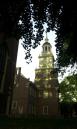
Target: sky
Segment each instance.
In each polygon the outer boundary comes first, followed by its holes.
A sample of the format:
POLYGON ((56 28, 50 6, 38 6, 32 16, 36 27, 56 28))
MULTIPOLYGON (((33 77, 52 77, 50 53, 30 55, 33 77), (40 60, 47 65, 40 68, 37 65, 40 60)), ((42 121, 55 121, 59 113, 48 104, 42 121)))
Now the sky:
MULTIPOLYGON (((41 55, 42 47, 42 46, 45 41, 46 35, 45 31, 43 35, 44 37, 44 38, 40 43, 40 45, 36 48, 31 50, 33 51, 31 51, 32 57, 32 62, 28 64, 26 63, 25 56, 25 51, 22 45, 21 46, 22 40, 19 41, 19 44, 17 58, 16 67, 21 67, 21 72, 25 77, 31 79, 29 80, 34 81, 35 77, 35 69, 39 67, 39 62, 38 57, 40 53, 41 55)), ((49 40, 49 42, 52 46, 52 52, 54 56, 55 60, 56 59, 56 55, 55 40, 56 36, 54 31, 49 31, 51 32, 47 33, 47 36, 49 40)))

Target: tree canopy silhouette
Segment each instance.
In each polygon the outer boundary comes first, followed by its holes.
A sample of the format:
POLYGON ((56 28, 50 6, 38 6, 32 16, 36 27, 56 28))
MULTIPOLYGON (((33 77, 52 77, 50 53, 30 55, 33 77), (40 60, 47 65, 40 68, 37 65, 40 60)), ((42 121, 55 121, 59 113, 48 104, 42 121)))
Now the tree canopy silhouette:
POLYGON ((77 30, 77 11, 76 2, 72 0, 71 1, 61 0, 21 0, 23 1, 17 0, 6 0, 8 1, 1 0, 0 7, 0 33, 4 32, 3 33, 5 38, 3 39, 5 40, 11 36, 13 36, 17 38, 17 39, 24 38, 23 47, 25 48, 26 52, 26 58, 30 57, 31 55, 30 53, 31 47, 33 48, 37 47, 40 43, 40 39, 41 41, 43 37, 44 25, 46 22, 47 24, 47 31, 54 30, 56 30, 55 31, 57 35, 56 40, 56 44, 58 64, 61 66, 67 66, 76 62, 77 62, 77 48, 76 46, 77 38, 76 34, 77 30))
POLYGON ((59 85, 59 98, 60 102, 77 102, 77 74, 76 74, 69 76, 64 79, 59 85))

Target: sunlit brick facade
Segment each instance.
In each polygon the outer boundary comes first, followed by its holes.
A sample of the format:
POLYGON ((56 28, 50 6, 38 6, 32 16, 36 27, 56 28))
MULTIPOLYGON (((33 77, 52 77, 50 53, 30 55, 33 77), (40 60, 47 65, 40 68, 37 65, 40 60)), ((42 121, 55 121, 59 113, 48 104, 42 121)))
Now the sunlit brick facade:
POLYGON ((42 52, 40 56, 39 54, 39 68, 35 70, 35 81, 36 87, 37 87, 39 91, 38 100, 38 116, 57 116, 58 114, 58 89, 57 91, 58 87, 57 71, 56 67, 55 69, 54 66, 54 58, 51 50, 52 46, 51 45, 48 41, 48 40, 46 36, 45 42, 42 47, 42 52))

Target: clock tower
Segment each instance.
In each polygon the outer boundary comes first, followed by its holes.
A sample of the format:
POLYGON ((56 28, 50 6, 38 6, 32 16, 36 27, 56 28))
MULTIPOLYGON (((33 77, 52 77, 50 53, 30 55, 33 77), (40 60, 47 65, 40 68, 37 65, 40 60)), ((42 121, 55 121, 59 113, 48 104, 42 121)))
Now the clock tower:
POLYGON ((54 66, 54 57, 52 53, 52 47, 50 43, 48 41, 47 35, 46 33, 46 38, 44 44, 42 46, 42 51, 40 55, 39 56, 39 68, 35 70, 35 83, 37 87, 39 92, 38 93, 37 111, 39 116, 41 115, 42 117, 42 115, 45 116, 57 116, 58 114, 58 89, 57 91, 58 87, 57 71, 56 67, 55 69, 54 66))

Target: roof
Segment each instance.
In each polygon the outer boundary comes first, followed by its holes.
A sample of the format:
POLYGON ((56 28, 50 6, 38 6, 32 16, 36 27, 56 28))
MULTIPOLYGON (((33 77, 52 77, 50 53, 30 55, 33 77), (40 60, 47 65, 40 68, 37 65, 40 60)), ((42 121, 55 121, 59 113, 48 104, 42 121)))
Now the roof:
POLYGON ((45 42, 42 46, 48 45, 52 47, 50 43, 49 42, 45 42))

